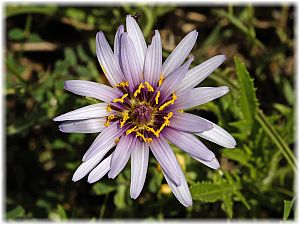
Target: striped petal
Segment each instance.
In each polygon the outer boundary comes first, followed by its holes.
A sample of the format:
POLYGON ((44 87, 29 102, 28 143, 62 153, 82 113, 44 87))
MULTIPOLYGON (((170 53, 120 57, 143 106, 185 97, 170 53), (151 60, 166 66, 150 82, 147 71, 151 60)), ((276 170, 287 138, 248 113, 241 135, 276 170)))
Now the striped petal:
POLYGON ((185 36, 182 40, 168 57, 164 63, 162 68, 162 72, 161 72, 165 77, 169 75, 170 74, 182 64, 189 54, 193 47, 196 41, 198 34, 199 33, 195 30, 185 36))
POLYGON ((125 81, 125 78, 121 70, 119 63, 117 59, 113 53, 111 48, 104 35, 101 31, 97 33, 96 38, 96 52, 98 60, 103 70, 103 71, 111 85, 114 86, 119 83, 125 81))
POLYGON ((124 25, 120 25, 115 35, 114 44, 114 54, 117 58, 118 60, 120 57, 120 50, 121 42, 120 44, 121 40, 121 36, 124 32, 124 25))
POLYGON ((97 133, 102 131, 105 127, 106 118, 98 118, 94 119, 80 120, 70 121, 66 122, 59 125, 59 128, 61 132, 68 133, 97 133))
POLYGON ((160 36, 159 32, 155 29, 155 34, 153 38, 152 37, 152 42, 150 46, 148 47, 145 59, 144 69, 144 73, 145 81, 149 82, 152 86, 156 85, 160 77, 160 75, 162 64, 162 45, 160 36))
POLYGON ((107 104, 105 103, 96 103, 98 104, 94 104, 80 108, 70 112, 66 113, 54 118, 53 120, 56 121, 77 120, 81 120, 94 118, 98 118, 102 117, 107 116, 112 113, 107 111, 107 104))
POLYGON ((145 143, 138 141, 137 142, 131 154, 131 177, 130 194, 131 198, 135 199, 138 197, 142 190, 145 182, 147 171, 149 156, 149 146, 145 143))
POLYGON ((138 56, 133 46, 133 42, 130 38, 128 34, 129 33, 124 32, 121 36, 121 66, 125 76, 129 83, 129 86, 132 90, 133 88, 141 83, 141 79, 143 67, 144 66, 140 64, 138 60, 138 56))
POLYGON ((163 169, 162 171, 163 173, 165 178, 173 193, 180 203, 186 207, 188 207, 192 206, 192 199, 190 191, 183 173, 181 169, 179 175, 181 179, 181 185, 179 186, 176 185, 167 175, 164 171, 163 169))
POLYGON ((190 65, 194 59, 192 56, 188 61, 178 68, 168 76, 162 84, 158 89, 159 90, 161 90, 162 94, 161 98, 160 99, 159 98, 160 102, 164 102, 176 88, 181 82, 187 72, 190 65))
POLYGON ((75 94, 83 96, 95 98, 108 103, 122 94, 118 89, 114 89, 108 86, 101 84, 100 84, 93 82, 81 80, 69 80, 64 82, 64 88, 69 91, 75 94))
POLYGON ((110 165, 112 156, 111 155, 106 158, 96 167, 91 171, 88 177, 88 181, 89 183, 93 183, 100 180, 106 174, 107 174, 110 169, 110 165))
POLYGON ((213 127, 212 123, 198 116, 188 113, 174 113, 171 119, 170 127, 175 129, 187 132, 200 132, 207 131, 213 128, 213 127))
POLYGON ((104 155, 104 152, 100 152, 88 160, 84 162, 78 167, 73 176, 72 180, 75 182, 81 179, 89 173, 98 163, 102 160, 106 153, 104 155))
POLYGON ((146 52, 147 46, 142 32, 140 28, 135 20, 131 15, 127 15, 126 20, 126 28, 129 36, 133 43, 134 48, 137 55, 138 64, 142 69, 144 65, 144 63, 146 52))
POLYGON ((111 168, 109 174, 108 172, 108 177, 114 179, 123 169, 126 165, 128 161, 132 151, 135 147, 136 143, 138 140, 131 135, 123 135, 120 139, 118 143, 116 148, 113 153, 111 163, 111 168))
POLYGON ((153 154, 159 163, 160 165, 167 175, 177 186, 181 184, 181 180, 179 175, 180 173, 180 169, 181 169, 173 151, 165 139, 160 134, 160 138, 154 138, 152 143, 151 141, 150 146, 150 147, 153 154))
POLYGON ((181 149, 186 152, 190 155, 201 160, 210 161, 215 157, 214 153, 208 149, 205 145, 192 134, 170 128, 165 128, 163 132, 164 137, 166 138, 181 149))
POLYGON ((178 93, 189 88, 193 88, 199 84, 201 82, 208 76, 225 61, 226 57, 225 55, 217 55, 195 67, 189 70, 181 83, 181 84, 176 91, 176 93, 178 93))
POLYGON ((99 152, 102 152, 106 154, 110 149, 116 145, 116 139, 120 137, 125 131, 127 127, 126 125, 122 128, 118 129, 118 122, 115 122, 108 127, 103 130, 97 137, 92 144, 83 157, 82 161, 86 161, 90 159, 92 157, 99 152))
POLYGON ((234 138, 225 130, 219 126, 214 123, 207 120, 209 122, 213 125, 213 128, 211 130, 205 131, 201 133, 197 133, 195 134, 205 139, 217 144, 226 148, 235 148, 236 144, 236 142, 234 138))
POLYGON ((211 161, 207 161, 201 160, 195 157, 191 156, 193 158, 197 161, 198 161, 207 166, 213 169, 219 169, 220 167, 220 165, 217 159, 215 158, 214 157, 211 161))
POLYGON ((206 103, 211 101, 224 95, 229 92, 229 88, 225 86, 222 86, 218 87, 203 87, 195 88, 187 92, 185 92, 179 96, 177 101, 175 101, 174 105, 170 106, 170 109, 187 109, 206 103))

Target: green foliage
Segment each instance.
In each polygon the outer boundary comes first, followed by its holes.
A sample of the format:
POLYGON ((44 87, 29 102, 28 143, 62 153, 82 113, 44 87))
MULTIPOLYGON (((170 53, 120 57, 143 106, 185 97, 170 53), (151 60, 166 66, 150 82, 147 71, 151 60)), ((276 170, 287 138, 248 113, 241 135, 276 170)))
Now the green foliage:
POLYGON ((221 218, 246 219, 273 218, 279 220, 294 219, 292 209, 295 198, 294 182, 297 163, 294 154, 295 134, 294 48, 294 17, 295 7, 291 5, 271 7, 264 7, 248 5, 219 7, 185 7, 174 4, 162 5, 129 4, 117 6, 36 5, 6 4, 5 9, 6 37, 4 94, 6 98, 6 154, 6 220, 12 220, 45 218, 55 221, 64 221, 77 218, 90 219, 134 218, 150 220, 158 220, 179 218, 196 219, 217 219, 221 218), (52 122, 55 116, 98 101, 87 97, 79 97, 63 89, 63 80, 79 79, 108 84, 97 60, 95 48, 95 35, 100 29, 104 32, 109 43, 113 45, 115 32, 120 24, 125 24, 125 16, 129 13, 133 15, 138 12, 142 15, 138 22, 149 45, 155 28, 159 30, 162 38, 164 59, 190 30, 196 29, 200 32, 192 53, 195 57, 192 67, 217 54, 225 54, 227 58, 223 65, 202 82, 199 86, 228 86, 230 91, 226 96, 190 110, 194 114, 207 118, 227 130, 237 141, 236 149, 226 149, 204 140, 204 144, 214 152, 221 165, 220 169, 215 171, 194 160, 175 146, 171 145, 180 162, 189 185, 194 202, 191 208, 184 208, 172 194, 153 155, 150 155, 146 181, 140 196, 136 200, 130 199, 130 162, 115 180, 109 180, 106 175, 101 181, 94 184, 87 183, 85 178, 76 183, 72 182, 72 175, 81 163, 81 157, 93 141, 97 134, 66 134, 58 131, 58 123, 52 122))

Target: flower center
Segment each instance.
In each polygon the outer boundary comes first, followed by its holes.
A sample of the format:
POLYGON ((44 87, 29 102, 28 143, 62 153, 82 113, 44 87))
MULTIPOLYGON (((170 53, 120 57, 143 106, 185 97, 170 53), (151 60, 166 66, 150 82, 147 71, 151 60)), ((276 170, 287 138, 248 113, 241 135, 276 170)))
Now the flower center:
POLYGON ((111 121, 119 121, 120 129, 126 125, 126 135, 135 134, 140 141, 147 142, 152 142, 154 137, 159 137, 160 133, 165 127, 170 125, 170 119, 174 114, 168 110, 168 106, 173 104, 177 98, 174 92, 164 102, 160 102, 161 96, 164 94, 162 90, 156 90, 163 83, 163 77, 162 75, 156 87, 152 87, 147 81, 139 84, 134 91, 130 91, 128 87, 129 86, 127 80, 115 86, 123 92, 123 95, 113 100, 107 108, 108 111, 115 110, 116 114, 108 116, 105 126, 109 126, 111 121))

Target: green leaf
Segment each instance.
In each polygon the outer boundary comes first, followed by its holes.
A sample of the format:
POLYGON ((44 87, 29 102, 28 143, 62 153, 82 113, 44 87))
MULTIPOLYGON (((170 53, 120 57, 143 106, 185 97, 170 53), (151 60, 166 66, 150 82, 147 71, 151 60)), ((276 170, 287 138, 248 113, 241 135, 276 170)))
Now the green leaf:
POLYGON ((232 218, 233 214, 233 206, 232 195, 229 191, 229 193, 225 194, 223 198, 223 203, 224 209, 226 213, 229 218, 232 218))
POLYGON ((224 149, 222 152, 222 156, 226 157, 227 158, 238 162, 243 165, 248 165, 249 160, 251 160, 251 156, 247 154, 241 149, 237 149, 239 148, 235 149, 224 149))
POLYGON ((256 98, 254 85, 253 78, 251 78, 245 66, 240 60, 238 57, 234 58, 235 62, 236 72, 240 89, 240 102, 241 110, 243 117, 247 124, 248 122, 249 129, 246 131, 249 133, 251 132, 255 118, 258 107, 258 102, 256 98))
POLYGON ((200 183, 197 183, 191 186, 190 188, 191 194, 193 199, 196 200, 207 202, 215 202, 219 200, 222 200, 225 194, 227 194, 233 190, 233 185, 225 184, 216 184, 208 182, 204 182, 200 183))
POLYGON ((57 206, 57 212, 61 219, 67 219, 68 218, 66 213, 63 207, 59 204, 57 206))
POLYGON ((92 188, 96 195, 104 195, 112 192, 116 190, 117 190, 118 186, 116 185, 118 184, 112 183, 99 182, 97 183, 92 187, 94 188, 92 188))
POLYGON ((24 31, 22 29, 18 28, 14 28, 12 29, 8 32, 9 39, 10 38, 12 40, 19 41, 23 39, 24 39, 25 35, 24 37, 24 31))
POLYGON ((70 48, 66 48, 65 51, 65 58, 68 63, 73 66, 77 64, 77 60, 74 50, 70 48))
POLYGON ((17 207, 7 212, 6 217, 8 219, 14 219, 23 217, 25 213, 25 211, 22 206, 17 206, 17 207))
POLYGON ((293 204, 295 200, 295 197, 292 201, 284 200, 284 209, 283 216, 283 220, 287 220, 290 214, 291 210, 293 206, 293 204))

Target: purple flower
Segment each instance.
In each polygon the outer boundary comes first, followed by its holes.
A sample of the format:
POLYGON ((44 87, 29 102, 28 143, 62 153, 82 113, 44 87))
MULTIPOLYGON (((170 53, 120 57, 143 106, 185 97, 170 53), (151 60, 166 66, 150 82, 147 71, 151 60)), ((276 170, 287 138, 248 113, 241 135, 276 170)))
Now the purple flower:
POLYGON ((171 142, 187 153, 193 158, 211 168, 216 169, 220 166, 215 156, 195 135, 203 138, 227 148, 234 148, 236 143, 232 136, 218 125, 198 116, 183 112, 183 110, 209 102, 224 95, 229 91, 228 87, 195 87, 215 70, 225 59, 225 55, 218 55, 189 70, 193 58, 190 58, 184 63, 197 39, 197 31, 190 32, 179 44, 162 65, 162 47, 160 33, 156 30, 151 44, 147 47, 144 37, 136 21, 129 14, 126 18, 126 33, 122 24, 116 33, 113 53, 104 35, 100 30, 96 37, 96 51, 99 62, 108 80, 112 87, 88 81, 76 80, 69 80, 64 83, 64 88, 78 95, 92 97, 105 102, 87 106, 56 117, 53 121, 68 121, 61 124, 59 128, 62 132, 87 133, 101 132, 94 141, 83 157, 83 162, 76 171, 73 177, 73 181, 78 181, 89 173, 88 182, 92 183, 98 181, 107 173, 109 178, 114 178, 120 173, 131 158, 131 177, 130 196, 135 199, 139 196, 145 181, 150 149, 160 165, 167 182, 178 200, 187 207, 192 205, 192 198, 186 180, 176 157, 167 141, 171 142), (115 145, 116 147, 112 153, 108 154, 115 145))

